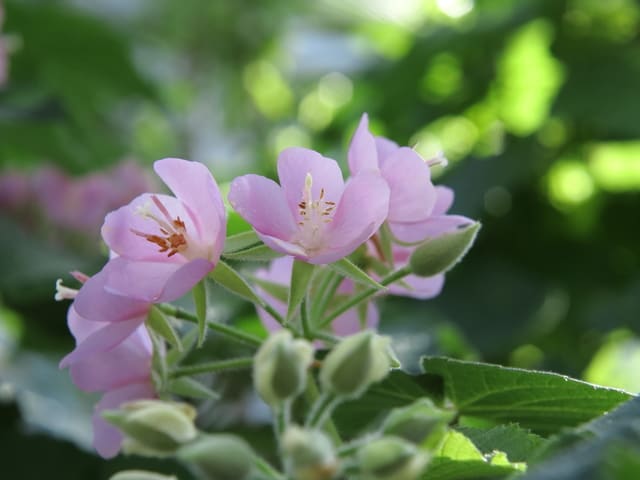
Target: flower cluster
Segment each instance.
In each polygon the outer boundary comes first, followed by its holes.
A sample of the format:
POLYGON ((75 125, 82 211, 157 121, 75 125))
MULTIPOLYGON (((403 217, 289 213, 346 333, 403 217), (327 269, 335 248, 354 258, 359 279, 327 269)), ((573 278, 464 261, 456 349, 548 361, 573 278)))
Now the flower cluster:
MULTIPOLYGON (((372 336, 380 318, 373 299, 385 293, 425 299, 436 296, 443 286, 444 272, 467 250, 477 227, 468 238, 451 242, 456 247, 448 250, 435 240, 455 236, 475 223, 464 217, 446 214, 454 199, 452 190, 432 184, 430 166, 446 161, 441 157, 425 161, 413 150, 369 133, 367 115, 363 116, 351 142, 347 156, 351 175, 346 181, 336 161, 306 148, 288 148, 281 153, 277 165, 279 182, 253 174, 238 177, 231 183, 228 199, 232 207, 252 226, 256 234, 244 233, 248 257, 258 247, 283 255, 252 274, 255 289, 227 263, 221 263, 226 239, 226 211, 218 186, 204 164, 171 158, 156 161, 153 169, 174 194, 144 193, 106 216, 100 233, 110 252, 109 262, 94 276, 75 275, 84 285, 77 291, 59 285, 57 298, 75 299, 68 313, 68 325, 76 340, 76 348, 62 360, 61 367, 69 367, 73 381, 82 390, 104 392, 94 419, 95 448, 105 457, 116 455, 123 440, 120 432, 101 418, 102 410, 120 408, 123 402, 153 398, 160 393, 151 371, 154 357, 163 356, 165 347, 150 320, 160 303, 176 301, 199 284, 208 275, 228 289, 254 301, 265 327, 271 332, 287 328, 262 355, 264 367, 273 364, 269 374, 278 392, 291 390, 275 371, 293 371, 287 357, 301 353, 291 335, 329 347, 340 337, 359 334, 326 358, 342 358, 341 352, 355 350, 362 366, 355 370, 369 371, 375 351, 387 349, 388 341, 372 336), (435 261, 423 252, 434 242, 435 261), (414 269, 417 257, 430 263, 414 269)), ((388 372, 391 359, 385 352, 374 375, 361 375, 362 387, 341 369, 324 368, 323 381, 328 393, 349 397, 359 395, 369 383, 379 380, 388 372)), ((218 331, 257 346, 261 340, 227 326, 218 331)), ((206 311, 193 317, 204 330, 206 311)), ((313 354, 305 348, 305 365, 310 364, 313 354)), ((303 386, 299 381, 292 390, 299 394, 303 386)), ((305 368, 295 374, 303 380, 305 368)))

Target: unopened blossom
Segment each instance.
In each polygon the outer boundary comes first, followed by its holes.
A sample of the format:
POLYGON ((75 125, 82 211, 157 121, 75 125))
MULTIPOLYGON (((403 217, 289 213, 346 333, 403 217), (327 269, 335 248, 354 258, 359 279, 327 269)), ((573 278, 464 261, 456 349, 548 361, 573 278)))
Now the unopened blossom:
POLYGON ((402 242, 415 243, 473 222, 465 217, 445 214, 453 199, 452 190, 434 186, 431 179, 430 166, 447 162, 444 157, 439 156, 429 160, 425 160, 411 148, 399 146, 390 140, 380 137, 375 137, 368 131, 368 116, 364 113, 351 141, 348 155, 349 165, 352 174, 365 170, 378 169, 390 187, 390 201, 387 222, 394 236, 402 242))
POLYGON ((256 175, 247 175, 236 178, 231 185, 229 201, 238 213, 251 224, 263 242, 274 250, 313 264, 328 264, 349 255, 375 233, 386 218, 389 202, 389 188, 378 172, 364 169, 345 183, 338 163, 314 151, 297 147, 284 150, 278 158, 278 173, 280 185, 268 178, 256 175))
POLYGON ((143 194, 125 206, 107 215, 102 230, 103 238, 115 256, 105 268, 107 272, 106 288, 111 292, 156 303, 175 300, 187 292, 215 267, 223 248, 226 231, 226 211, 216 182, 206 167, 200 163, 172 158, 156 161, 153 168, 176 197, 160 194, 143 194))
POLYGON ((69 328, 76 341, 76 348, 60 362, 60 368, 69 368, 73 383, 82 390, 90 392, 103 392, 103 396, 96 406, 93 417, 94 439, 93 444, 100 455, 108 459, 118 454, 122 441, 122 436, 118 430, 103 419, 100 413, 104 410, 118 408, 123 402, 156 397, 151 377, 152 343, 144 324, 150 304, 104 291, 104 275, 102 272, 89 279, 80 274, 73 275, 85 283, 79 291, 62 285, 58 281, 56 299, 75 299, 69 309, 67 318, 69 328))
MULTIPOLYGON (((347 336, 358 332, 366 328, 375 329, 379 322, 379 313, 374 303, 370 302, 367 307, 365 319, 361 322, 360 315, 356 306, 334 319, 331 325, 333 332, 339 336, 347 336)), ((258 270, 255 274, 256 278, 289 288, 294 259, 289 256, 278 258, 272 261, 268 268, 258 270)), ((261 308, 257 308, 258 314, 265 328, 270 332, 275 332, 283 327, 268 313, 261 308)), ((257 287, 261 294, 282 316, 286 316, 287 310, 287 304, 271 295, 264 289, 257 287)), ((354 293, 354 286, 351 280, 345 279, 338 288, 336 294, 341 295, 349 295, 354 293)))

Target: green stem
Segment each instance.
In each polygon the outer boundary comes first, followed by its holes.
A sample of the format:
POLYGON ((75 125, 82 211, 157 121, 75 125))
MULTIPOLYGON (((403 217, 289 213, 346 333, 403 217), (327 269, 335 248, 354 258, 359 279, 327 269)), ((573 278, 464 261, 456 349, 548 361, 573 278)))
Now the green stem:
POLYGON ((173 370, 169 374, 170 378, 175 378, 204 373, 210 373, 228 370, 241 369, 250 368, 253 364, 253 357, 240 357, 238 358, 209 362, 198 364, 179 367, 173 370))
POLYGON ((314 326, 317 322, 315 321, 323 316, 330 302, 333 298, 337 290, 343 279, 343 277, 332 270, 328 275, 324 290, 318 296, 319 299, 312 311, 312 315, 314 322, 314 326))
MULTIPOLYGON (((328 325, 336 318, 345 312, 349 310, 363 301, 371 297, 381 291, 373 287, 363 291, 344 302, 325 317, 318 326, 318 328, 322 328, 328 325)), ((379 281, 381 285, 386 286, 412 273, 409 266, 406 266, 391 273, 379 281)))
POLYGON ((335 395, 327 392, 323 392, 313 405, 306 422, 306 428, 323 428, 324 425, 328 417, 337 404, 335 395))
POLYGON ((274 309, 275 308, 262 299, 261 300, 260 307, 264 309, 268 313, 284 328, 289 328, 290 326, 284 317, 274 309))
POLYGON ((350 456, 359 450, 363 446, 375 439, 379 437, 379 433, 374 435, 366 435, 356 439, 339 447, 336 452, 338 456, 343 458, 350 456))
POLYGON ((327 344, 331 345, 332 346, 336 344, 340 341, 340 338, 336 337, 336 336, 324 331, 315 331, 311 333, 312 337, 310 338, 321 340, 327 344))
POLYGON ((304 338, 309 339, 313 339, 313 335, 309 317, 307 297, 307 293, 300 304, 301 322, 302 331, 304 338))
MULTIPOLYGON (((207 324, 208 328, 244 344, 254 347, 259 347, 262 343, 261 339, 251 334, 225 324, 209 321, 207 324)), ((158 306, 163 312, 176 318, 194 323, 198 322, 197 316, 180 308, 170 304, 159 304, 158 306)))
MULTIPOLYGON (((309 376, 306 387, 305 394, 305 398, 308 405, 315 405, 318 401, 320 394, 318 386, 314 377, 310 375, 309 376)), ((339 445, 343 442, 334 423, 331 418, 328 418, 325 424, 325 430, 331 437, 333 441, 334 445, 339 445)))
POLYGON ((255 454, 254 459, 254 464, 258 470, 268 478, 272 480, 286 480, 286 477, 269 464, 268 462, 261 457, 255 454))

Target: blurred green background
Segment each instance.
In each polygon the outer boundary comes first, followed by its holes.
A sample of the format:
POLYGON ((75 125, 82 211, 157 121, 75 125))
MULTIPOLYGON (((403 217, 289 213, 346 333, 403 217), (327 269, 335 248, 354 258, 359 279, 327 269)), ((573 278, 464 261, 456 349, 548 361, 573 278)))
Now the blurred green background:
MULTIPOLYGON (((143 465, 140 459, 120 459, 106 464, 86 449, 92 398, 78 393, 56 363, 73 345, 65 323, 66 304, 53 302, 54 281, 74 268, 93 274, 105 259, 98 233, 103 214, 155 184, 149 168, 154 160, 172 155, 207 163, 221 185, 242 173, 273 174, 278 151, 290 145, 309 146, 345 164, 347 144, 362 112, 369 112, 374 131, 429 156, 443 150, 451 164, 434 173, 438 182, 456 189, 454 212, 482 220, 484 227, 472 252, 449 276, 442 296, 427 303, 396 298, 384 302, 381 330, 394 336, 395 346, 410 370, 419 354, 434 353, 560 372, 598 383, 640 391, 640 260, 639 256, 640 158, 640 5, 635 0, 341 0, 295 1, 117 0, 81 1, 7 0, 0 40, 0 54, 7 53, 7 79, 0 88, 0 454, 11 478, 103 478, 126 465, 143 465)), ((256 320, 250 306, 214 295, 216 315, 250 324, 256 320)), ((211 425, 225 429, 215 415, 252 409, 230 403, 212 409, 211 425)), ((238 424, 251 423, 251 414, 238 413, 238 424)))

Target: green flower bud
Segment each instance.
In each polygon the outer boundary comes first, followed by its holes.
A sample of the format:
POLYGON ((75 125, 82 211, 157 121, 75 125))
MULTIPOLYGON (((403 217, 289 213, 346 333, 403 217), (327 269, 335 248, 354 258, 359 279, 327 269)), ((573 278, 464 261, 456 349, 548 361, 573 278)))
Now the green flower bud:
POLYGON ((462 259, 474 242, 477 234, 480 228, 480 222, 474 222, 455 231, 433 238, 427 240, 418 246, 410 257, 409 264, 413 273, 418 276, 427 277, 448 271, 458 262, 462 259))
POLYGON ((393 435, 404 439, 416 444, 420 444, 433 432, 439 430, 449 423, 455 416, 455 412, 440 409, 434 405, 432 401, 426 398, 421 398, 412 404, 406 407, 394 409, 385 420, 382 430, 386 435, 393 435))
POLYGON ((159 474, 158 473, 139 470, 128 470, 119 472, 111 476, 109 480, 179 480, 174 476, 167 476, 159 474))
POLYGON ((418 479, 426 466, 429 458, 425 452, 419 450, 412 444, 400 438, 390 436, 381 438, 370 443, 361 448, 358 453, 358 462, 363 475, 362 480, 413 480, 418 479))
POLYGON ((310 343, 304 340, 294 340, 289 330, 282 330, 272 335, 261 347, 254 358, 253 376, 255 388, 266 403, 273 407, 290 398, 294 398, 304 390, 307 377, 307 370, 313 358, 313 348, 310 343))
POLYGON ((342 397, 353 398, 360 396, 371 384, 382 380, 387 376, 393 364, 398 364, 390 347, 390 338, 379 336, 370 331, 364 331, 357 334, 344 338, 326 357, 320 372, 320 380, 325 390, 342 397))
POLYGON ((210 480, 243 480, 249 477, 252 469, 254 455, 251 449, 245 441, 235 436, 227 434, 218 434, 214 435, 205 435, 194 442, 180 448, 177 452, 177 457, 185 462, 191 464, 201 477, 210 480))
POLYGON ((327 480, 334 477, 338 469, 338 464, 331 441, 319 430, 306 430, 296 426, 292 426, 286 430, 282 438, 282 449, 286 470, 291 477, 297 480, 327 480))
POLYGON ((123 450, 127 453, 135 453, 150 456, 164 456, 172 454, 181 444, 193 440, 197 435, 197 431, 193 423, 196 415, 195 409, 188 404, 155 400, 142 400, 124 404, 120 410, 107 411, 103 412, 103 417, 108 421, 118 427, 124 433, 123 450))

